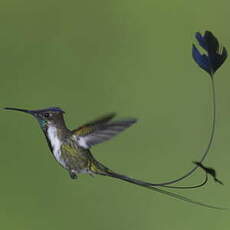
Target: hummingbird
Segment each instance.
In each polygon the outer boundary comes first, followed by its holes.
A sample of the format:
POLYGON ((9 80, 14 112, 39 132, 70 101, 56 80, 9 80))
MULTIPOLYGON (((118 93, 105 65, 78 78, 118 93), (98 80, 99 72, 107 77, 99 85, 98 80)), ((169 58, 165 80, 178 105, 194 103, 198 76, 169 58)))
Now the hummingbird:
MULTIPOLYGON (((111 138, 115 136, 137 122, 137 119, 129 119, 113 120, 116 114, 112 113, 108 114, 72 130, 68 129, 65 123, 64 116, 64 112, 61 108, 55 107, 50 107, 45 109, 35 110, 31 110, 6 107, 5 110, 13 110, 23 112, 31 115, 36 118, 44 134, 51 152, 56 161, 69 173, 71 179, 77 179, 79 174, 99 175, 112 177, 121 180, 144 187, 177 199, 194 204, 215 209, 225 209, 223 208, 214 206, 190 199, 184 196, 158 188, 161 186, 168 188, 171 186, 163 186, 166 184, 155 184, 132 178, 113 171, 95 159, 90 150, 91 147, 95 145, 111 139, 111 138)), ((180 187, 172 186, 171 188, 186 188, 187 187, 180 187)), ((189 188, 201 187, 199 186, 190 187, 189 188)), ((206 184, 206 180, 202 185, 206 184)))

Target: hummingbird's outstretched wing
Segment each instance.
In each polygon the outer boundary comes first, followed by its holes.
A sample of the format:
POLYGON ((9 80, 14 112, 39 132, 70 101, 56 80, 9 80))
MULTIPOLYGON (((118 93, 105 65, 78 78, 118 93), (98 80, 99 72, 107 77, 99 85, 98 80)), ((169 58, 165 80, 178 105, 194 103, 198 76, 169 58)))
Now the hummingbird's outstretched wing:
POLYGON ((73 135, 74 136, 76 140, 78 145, 82 147, 87 149, 94 145, 108 140, 115 136, 119 133, 133 124, 138 120, 134 119, 130 119, 114 121, 111 121, 115 114, 112 113, 102 117, 94 121, 88 123, 72 131, 73 135))

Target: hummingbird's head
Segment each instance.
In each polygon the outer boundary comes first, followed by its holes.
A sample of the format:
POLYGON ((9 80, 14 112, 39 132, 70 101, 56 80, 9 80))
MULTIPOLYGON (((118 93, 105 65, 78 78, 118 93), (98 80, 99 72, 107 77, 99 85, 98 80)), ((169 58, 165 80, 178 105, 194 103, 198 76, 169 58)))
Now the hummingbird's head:
POLYGON ((63 124, 63 115, 64 111, 61 109, 57 107, 50 107, 45 109, 37 110, 27 110, 25 109, 11 108, 8 107, 3 109, 8 110, 13 110, 27 113, 33 115, 38 121, 42 129, 46 129, 49 126, 56 126, 60 124, 63 124))

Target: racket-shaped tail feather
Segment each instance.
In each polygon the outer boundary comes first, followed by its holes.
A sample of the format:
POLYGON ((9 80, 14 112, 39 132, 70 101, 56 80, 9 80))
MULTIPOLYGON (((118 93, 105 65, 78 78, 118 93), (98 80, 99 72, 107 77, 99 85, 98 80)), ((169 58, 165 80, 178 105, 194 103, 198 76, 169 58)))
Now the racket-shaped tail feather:
POLYGON ((91 171, 95 174, 104 175, 102 176, 107 176, 118 179, 124 181, 143 187, 154 191, 168 196, 174 198, 178 200, 183 200, 181 201, 192 203, 192 204, 201 206, 213 209, 226 210, 226 208, 224 208, 207 204, 202 202, 196 201, 176 193, 170 192, 166 190, 161 189, 157 186, 154 184, 140 180, 129 177, 125 175, 120 174, 113 171, 108 168, 101 163, 95 160, 93 164, 91 164, 91 171))

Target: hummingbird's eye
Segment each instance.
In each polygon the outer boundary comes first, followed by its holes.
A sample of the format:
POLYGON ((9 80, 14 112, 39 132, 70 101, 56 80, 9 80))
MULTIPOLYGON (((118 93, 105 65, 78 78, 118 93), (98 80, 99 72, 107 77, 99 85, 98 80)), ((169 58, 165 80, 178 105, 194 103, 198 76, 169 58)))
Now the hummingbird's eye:
POLYGON ((46 118, 50 117, 50 114, 49 113, 45 113, 44 116, 46 118))

